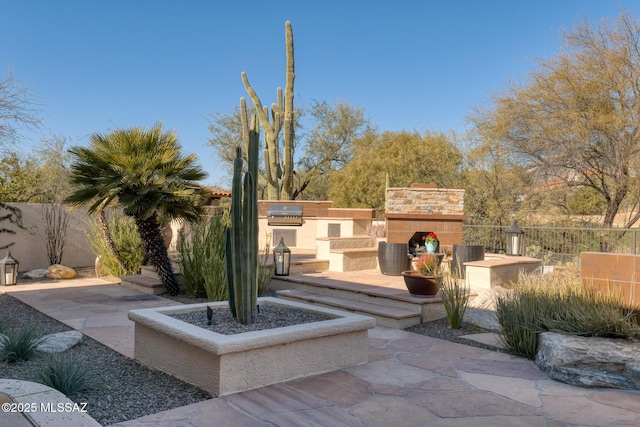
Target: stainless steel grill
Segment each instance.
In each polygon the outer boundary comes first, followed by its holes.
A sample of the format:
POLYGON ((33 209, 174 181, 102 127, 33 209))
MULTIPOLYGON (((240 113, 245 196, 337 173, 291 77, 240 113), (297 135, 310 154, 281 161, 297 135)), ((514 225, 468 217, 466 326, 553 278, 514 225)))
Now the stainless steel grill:
POLYGON ((302 206, 276 205, 270 205, 267 210, 268 225, 280 225, 301 226, 303 222, 302 213, 302 206))

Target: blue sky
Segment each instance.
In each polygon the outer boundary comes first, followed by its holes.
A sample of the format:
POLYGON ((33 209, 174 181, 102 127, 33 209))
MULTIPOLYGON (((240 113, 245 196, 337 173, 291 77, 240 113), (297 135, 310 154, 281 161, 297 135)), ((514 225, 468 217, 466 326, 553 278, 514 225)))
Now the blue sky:
POLYGON ((66 136, 73 144, 85 145, 92 133, 134 126, 149 127, 161 120, 166 130, 175 130, 186 153, 197 152, 202 166, 210 175, 206 183, 228 185, 226 170, 208 144, 208 117, 211 112, 231 113, 245 92, 239 73, 245 71, 264 104, 274 102, 276 88, 285 84, 284 21, 292 21, 296 59, 295 104, 308 107, 315 100, 344 101, 361 108, 380 131, 419 130, 464 131, 466 115, 487 101, 491 93, 505 89, 510 80, 521 81, 539 60, 556 54, 562 48, 561 32, 588 18, 594 24, 604 17, 616 18, 623 9, 640 18, 640 1, 572 0, 420 0, 415 1, 337 0, 307 1, 87 0, 0 0, 0 77, 12 68, 16 78, 33 91, 45 108, 44 131, 26 133, 20 146, 27 150, 50 133, 66 136))

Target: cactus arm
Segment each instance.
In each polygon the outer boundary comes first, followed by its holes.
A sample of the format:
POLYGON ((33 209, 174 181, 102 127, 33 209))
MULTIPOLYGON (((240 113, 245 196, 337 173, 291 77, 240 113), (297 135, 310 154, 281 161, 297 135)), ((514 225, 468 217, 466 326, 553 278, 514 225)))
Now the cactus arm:
POLYGON ((233 271, 233 261, 232 263, 233 256, 232 245, 231 228, 226 226, 224 235, 225 255, 226 271, 228 272, 226 276, 229 308, 233 317, 236 318, 237 314, 235 304, 235 290, 233 280, 234 282, 234 275, 229 273, 233 271))
POLYGON ((285 32, 286 54, 287 61, 286 70, 286 82, 284 100, 284 133, 283 162, 284 174, 282 183, 284 192, 289 195, 289 199, 293 193, 293 156, 294 148, 293 144, 294 136, 294 88, 295 72, 293 34, 290 20, 285 23, 285 32))

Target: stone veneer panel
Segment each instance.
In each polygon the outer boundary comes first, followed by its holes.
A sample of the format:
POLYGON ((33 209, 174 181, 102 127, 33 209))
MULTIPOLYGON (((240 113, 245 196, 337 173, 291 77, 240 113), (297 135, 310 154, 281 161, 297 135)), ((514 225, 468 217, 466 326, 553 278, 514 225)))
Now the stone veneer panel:
POLYGON ((409 188, 387 188, 387 195, 386 217, 387 223, 387 242, 392 243, 408 243, 408 241, 415 232, 433 232, 437 234, 440 242, 441 248, 446 247, 450 250, 452 245, 462 243, 462 223, 466 217, 464 215, 464 190, 458 189, 443 189, 424 186, 413 186, 409 188))
POLYGON ((410 214, 433 215, 464 215, 464 190, 458 189, 422 188, 387 188, 387 199, 386 214, 410 214))

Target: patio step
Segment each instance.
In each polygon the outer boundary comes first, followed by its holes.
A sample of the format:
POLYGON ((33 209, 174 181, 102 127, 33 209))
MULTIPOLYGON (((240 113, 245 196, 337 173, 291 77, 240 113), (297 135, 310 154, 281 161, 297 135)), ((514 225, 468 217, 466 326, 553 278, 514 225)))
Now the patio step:
POLYGON ((309 275, 292 275, 288 276, 273 276, 269 288, 275 291, 278 297, 302 295, 306 298, 312 297, 323 303, 333 302, 333 307, 340 305, 345 309, 365 313, 368 308, 371 315, 377 318, 376 313, 381 307, 393 314, 390 318, 401 317, 384 324, 393 327, 404 327, 401 325, 414 320, 405 320, 404 314, 416 316, 416 324, 436 320, 446 316, 442 300, 439 296, 428 298, 414 296, 408 293, 405 286, 397 288, 372 285, 309 275))
POLYGON ((144 293, 155 295, 159 295, 163 294, 167 292, 166 288, 162 285, 161 281, 156 277, 151 277, 143 274, 137 275, 121 276, 121 285, 123 285, 137 290, 144 293))
POLYGON ((364 315, 375 317, 377 325, 400 329, 402 329, 419 324, 421 320, 420 314, 410 310, 362 301, 354 299, 344 298, 334 296, 296 289, 276 291, 276 295, 280 298, 312 304, 316 304, 324 307, 335 308, 364 315))

